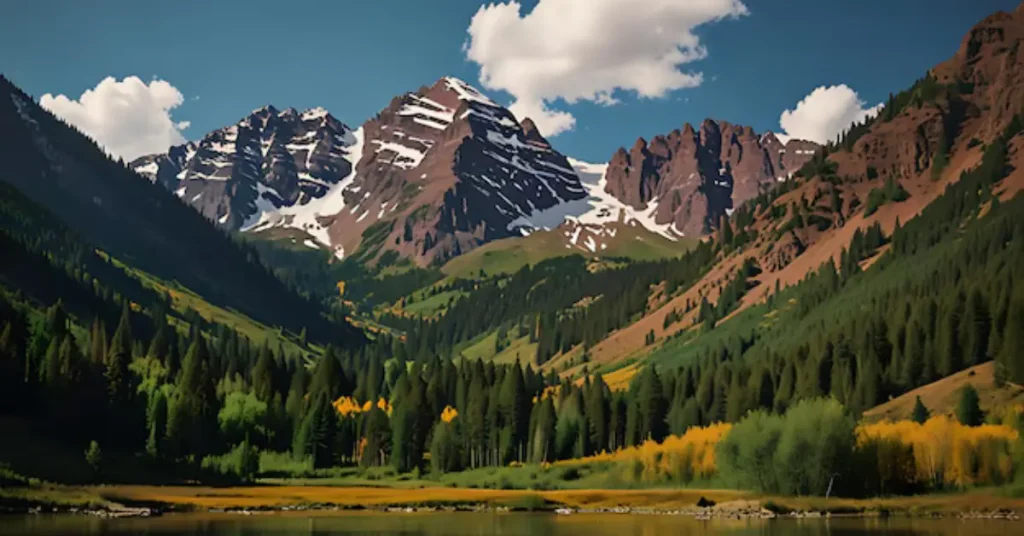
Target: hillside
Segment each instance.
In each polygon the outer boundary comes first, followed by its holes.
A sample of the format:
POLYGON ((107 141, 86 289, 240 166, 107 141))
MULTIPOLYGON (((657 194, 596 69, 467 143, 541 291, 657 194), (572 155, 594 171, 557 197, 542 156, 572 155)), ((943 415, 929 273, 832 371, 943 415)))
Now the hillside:
MULTIPOLYGON (((610 364, 643 357, 648 351, 646 338, 653 329, 656 340, 666 340, 700 324, 693 304, 704 298, 716 303, 721 287, 745 259, 752 258, 761 271, 749 282, 753 289, 743 293, 731 314, 762 304, 776 289, 796 285, 827 261, 842 265, 852 242, 875 225, 887 236, 917 217, 967 172, 980 167, 985 150, 1003 136, 1024 101, 1024 58, 1017 52, 1024 32, 1024 16, 1019 8, 1015 13, 999 13, 986 18, 965 36, 959 50, 951 59, 928 71, 913 87, 893 95, 876 118, 851 126, 837 143, 829 144, 789 180, 748 200, 731 215, 728 227, 715 234, 721 256, 694 287, 651 310, 645 318, 613 334, 590 351, 593 360, 610 364), (663 318, 673 310, 692 312, 681 322, 663 327, 663 318)), ((1024 186, 1024 157, 1019 136, 1006 139, 1008 172, 993 189, 1001 200, 1011 200, 1024 186)))
POLYGON ((92 243, 129 264, 168 281, 176 281, 216 305, 237 310, 266 324, 280 326, 297 333, 305 328, 315 339, 359 345, 364 338, 343 321, 328 321, 320 304, 283 285, 260 261, 255 251, 228 237, 170 193, 144 180, 121 163, 110 160, 94 142, 49 114, 5 78, 0 78, 0 121, 7 143, 0 144, 0 156, 8 163, 0 176, 92 243))
POLYGON ((886 419, 891 420, 909 419, 918 396, 932 415, 953 415, 960 398, 960 390, 969 384, 978 391, 982 410, 988 412, 995 410, 997 412, 1024 404, 1024 387, 1010 383, 1000 387, 995 386, 995 362, 986 362, 966 369, 944 378, 912 390, 864 412, 863 419, 869 422, 886 419))

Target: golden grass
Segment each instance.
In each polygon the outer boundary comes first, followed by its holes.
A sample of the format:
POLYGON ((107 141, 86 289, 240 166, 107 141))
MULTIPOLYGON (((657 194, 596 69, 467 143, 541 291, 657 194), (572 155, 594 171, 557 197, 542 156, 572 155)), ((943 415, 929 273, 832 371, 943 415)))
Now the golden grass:
POLYGON ((415 489, 315 486, 271 486, 224 488, 175 486, 148 486, 119 485, 91 487, 76 492, 116 500, 161 503, 187 509, 268 508, 316 504, 349 507, 361 506, 372 507, 441 504, 508 504, 529 496, 540 496, 551 504, 575 508, 610 508, 621 507, 673 510, 693 509, 701 497, 715 501, 721 509, 744 508, 772 503, 793 510, 867 512, 884 510, 907 513, 990 511, 998 509, 1024 511, 1024 499, 1001 496, 990 490, 979 490, 966 493, 866 499, 760 496, 749 492, 711 489, 587 490, 532 491, 526 490, 491 490, 432 487, 415 489))
POLYGON ((601 376, 610 389, 615 390, 627 390, 632 379, 640 369, 640 363, 634 363, 632 364, 601 376))

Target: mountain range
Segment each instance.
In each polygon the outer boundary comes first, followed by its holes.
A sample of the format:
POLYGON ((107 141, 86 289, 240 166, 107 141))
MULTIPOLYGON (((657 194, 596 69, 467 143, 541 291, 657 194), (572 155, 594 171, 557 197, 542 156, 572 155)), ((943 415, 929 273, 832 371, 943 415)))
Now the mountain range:
MULTIPOLYGON (((788 177, 814 155, 817 144, 793 139, 784 145, 771 131, 758 136, 751 128, 707 119, 697 131, 690 125, 647 142, 640 138, 631 150, 619 149, 605 166, 578 162, 557 151, 540 133, 529 118, 520 119, 464 81, 449 77, 395 98, 373 118, 354 131, 321 108, 301 112, 265 106, 234 124, 158 155, 143 156, 130 164, 138 173, 171 190, 211 220, 228 229, 267 235, 283 229, 300 231, 302 244, 331 251, 338 260, 352 255, 362 261, 376 261, 388 251, 421 265, 442 263, 492 241, 568 225, 572 247, 580 241, 578 229, 600 236, 608 225, 633 223, 673 240, 707 235, 732 208, 788 177)), ((600 242, 591 238, 590 253, 599 253, 600 242)))

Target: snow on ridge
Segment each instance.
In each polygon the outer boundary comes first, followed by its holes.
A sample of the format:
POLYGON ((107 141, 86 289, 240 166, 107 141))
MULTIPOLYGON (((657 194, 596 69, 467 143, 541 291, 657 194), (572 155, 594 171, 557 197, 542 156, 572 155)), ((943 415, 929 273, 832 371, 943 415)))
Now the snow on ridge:
POLYGON ((461 100, 472 102, 476 102, 491 106, 498 106, 496 103, 486 96, 476 88, 457 78, 453 77, 445 77, 446 87, 456 92, 461 100))
POLYGON ((524 236, 535 230, 549 230, 557 227, 566 221, 571 221, 582 225, 601 226, 619 221, 622 214, 624 223, 636 222, 648 230, 660 234, 673 241, 678 240, 679 234, 672 228, 673 224, 659 224, 654 221, 658 206, 656 198, 649 203, 646 209, 639 211, 624 203, 605 191, 608 163, 600 164, 590 163, 568 158, 587 194, 585 198, 560 203, 546 209, 533 211, 530 215, 521 217, 509 223, 507 229, 518 229, 524 236))
MULTIPOLYGON (((257 211, 243 224, 242 231, 260 230, 277 226, 285 226, 303 230, 321 244, 330 245, 331 241, 326 227, 319 222, 320 216, 331 216, 339 213, 346 207, 343 193, 355 181, 359 160, 362 154, 365 141, 362 127, 350 132, 354 142, 345 148, 352 166, 349 174, 333 185, 323 197, 312 199, 303 205, 284 206, 279 208, 273 206, 269 201, 263 200, 263 192, 272 190, 259 183, 257 185, 261 191, 257 201, 257 211), (261 206, 261 199, 266 203, 261 206)), ((335 257, 343 258, 345 252, 341 249, 334 249, 335 257)))
POLYGON ((150 179, 151 182, 155 181, 157 173, 159 169, 159 164, 154 160, 142 165, 134 168, 135 172, 145 176, 150 179))
POLYGON ((373 140, 370 142, 378 146, 374 152, 379 153, 386 151, 396 154, 389 163, 393 166, 406 170, 416 168, 425 156, 425 152, 394 142, 378 140, 373 140))
POLYGON ((321 119, 327 116, 328 112, 325 108, 321 107, 316 107, 305 111, 300 116, 303 121, 311 121, 321 119))
POLYGON ((396 112, 400 116, 410 116, 418 123, 442 130, 454 121, 454 110, 444 106, 431 99, 413 94, 409 94, 408 96, 412 103, 406 103, 396 112), (421 119, 424 121, 417 121, 417 119, 421 119))

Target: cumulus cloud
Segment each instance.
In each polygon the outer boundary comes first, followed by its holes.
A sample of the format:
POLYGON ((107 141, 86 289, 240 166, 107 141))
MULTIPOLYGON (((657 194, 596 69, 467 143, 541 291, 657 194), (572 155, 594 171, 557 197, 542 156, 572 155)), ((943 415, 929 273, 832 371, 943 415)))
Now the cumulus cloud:
POLYGON ((862 121, 866 118, 876 115, 882 107, 881 103, 872 107, 866 107, 866 102, 862 100, 854 90, 844 84, 833 86, 822 86, 815 89, 797 104, 794 110, 785 110, 780 116, 780 125, 787 135, 793 138, 808 140, 823 144, 836 138, 837 134, 850 127, 852 123, 862 121))
POLYGON ((707 51, 693 31, 699 25, 748 14, 747 7, 739 0, 649 0, 627 4, 619 0, 541 0, 531 12, 523 14, 519 2, 511 1, 481 6, 471 21, 465 48, 466 58, 480 65, 480 81, 486 88, 507 91, 515 98, 510 110, 521 119, 530 116, 545 135, 554 135, 573 128, 576 120, 570 113, 552 108, 552 102, 561 99, 567 102, 590 101, 607 107, 618 103, 617 91, 632 91, 642 98, 661 98, 671 91, 701 85, 703 73, 681 71, 683 65, 707 57, 707 51))
POLYGON ((166 151, 172 145, 183 143, 185 139, 181 132, 190 125, 187 121, 174 122, 170 112, 184 102, 183 94, 167 81, 153 79, 148 85, 136 76, 129 76, 120 81, 112 77, 105 78, 94 88, 85 91, 77 100, 63 95, 44 94, 40 100, 41 106, 91 136, 112 155, 129 161, 143 155, 166 151))

